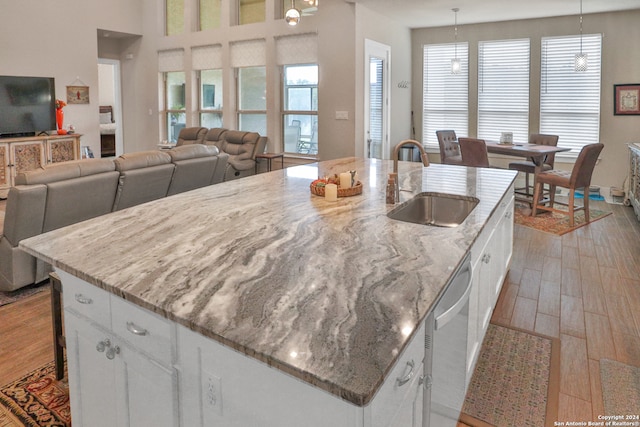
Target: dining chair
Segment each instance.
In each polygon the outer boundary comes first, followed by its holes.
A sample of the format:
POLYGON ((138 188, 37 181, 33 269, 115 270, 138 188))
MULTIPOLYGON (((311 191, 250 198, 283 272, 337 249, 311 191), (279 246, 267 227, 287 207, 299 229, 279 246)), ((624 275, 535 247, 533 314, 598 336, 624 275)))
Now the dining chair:
MULTIPOLYGON (((515 193, 529 197, 533 197, 533 185, 530 184, 529 175, 535 173, 536 166, 531 158, 524 161, 520 161, 510 162, 508 166, 509 169, 525 173, 525 187, 520 187, 515 189, 515 193)), ((529 143, 533 144, 553 146, 557 146, 558 140, 558 135, 531 134, 529 138, 529 143)), ((547 157, 543 160, 542 171, 547 171, 554 168, 555 152, 546 156, 547 157)))
POLYGON ((556 212, 569 215, 570 219, 570 227, 574 226, 576 211, 585 210, 585 222, 589 223, 589 190, 592 174, 599 155, 605 145, 599 143, 586 145, 583 147, 573 167, 572 171, 552 170, 539 173, 536 178, 533 199, 532 217, 536 215, 538 210, 556 212), (555 200, 555 194, 557 186, 569 189, 569 196, 568 203, 559 202, 555 200), (540 205, 540 200, 543 184, 548 184, 550 189, 548 206, 540 205), (584 196, 583 206, 575 207, 575 191, 582 188, 584 196), (554 208, 554 203, 568 207, 568 211, 554 208))
POLYGON ((441 162, 443 164, 447 164, 462 165, 462 160, 460 150, 455 131, 453 130, 438 130, 436 133, 439 145, 441 162))
POLYGON ((490 167, 487 149, 485 141, 483 139, 467 138, 461 138, 458 139, 462 160, 461 164, 465 166, 482 167, 490 167))

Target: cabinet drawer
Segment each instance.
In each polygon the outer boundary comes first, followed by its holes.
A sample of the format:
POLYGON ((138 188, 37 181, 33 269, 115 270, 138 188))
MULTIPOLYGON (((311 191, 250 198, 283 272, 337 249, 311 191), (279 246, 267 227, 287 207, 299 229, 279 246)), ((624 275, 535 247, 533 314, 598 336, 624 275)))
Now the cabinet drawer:
POLYGON ((98 288, 62 271, 57 271, 61 279, 63 290, 63 305, 65 310, 70 310, 77 314, 79 314, 106 328, 110 328, 110 294, 102 289, 98 288))
POLYGON ((170 321, 151 312, 145 309, 128 302, 117 296, 111 294, 112 320, 112 331, 121 338, 128 342, 137 349, 141 350, 153 358, 168 365, 172 363, 171 336, 172 325, 170 321))
POLYGON ((423 375, 423 362, 425 351, 425 330, 424 321, 411 342, 394 366, 370 405, 371 426, 388 426, 396 416, 407 394, 411 392, 415 378, 423 375), (413 374, 408 380, 410 373, 413 369, 413 374), (407 380, 404 384, 400 379, 407 380))

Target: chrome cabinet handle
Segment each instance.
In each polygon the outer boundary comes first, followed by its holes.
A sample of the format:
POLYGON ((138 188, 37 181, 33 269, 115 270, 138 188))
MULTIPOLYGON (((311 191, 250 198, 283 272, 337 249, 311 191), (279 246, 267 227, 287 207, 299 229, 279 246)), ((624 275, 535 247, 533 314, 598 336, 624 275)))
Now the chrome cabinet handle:
MULTIPOLYGON (((412 379, 415 374, 414 367, 415 369, 415 365, 413 360, 409 360, 411 361, 408 361, 406 366, 409 368, 409 372, 402 376, 403 377, 398 377, 396 381, 398 386, 402 386, 403 385, 412 379)), ((407 369, 405 366, 405 373, 407 369)))
POLYGON ((489 254, 484 254, 482 258, 482 262, 485 262, 483 263, 487 264, 489 263, 491 259, 491 255, 489 254))
POLYGON ((79 293, 76 293, 75 296, 76 301, 80 303, 81 304, 92 304, 93 302, 94 301, 90 298, 83 295, 79 293))
POLYGON ((507 219, 510 219, 512 216, 512 212, 510 211, 508 212, 507 212, 505 216, 506 216, 507 219))
POLYGON ((108 339, 104 339, 106 340, 101 341, 97 344, 96 349, 99 352, 104 352, 106 348, 107 348, 111 346, 110 340, 108 339))
POLYGON ((105 354, 107 359, 111 360, 115 358, 115 354, 116 355, 120 353, 120 347, 116 345, 115 347, 109 347, 105 354))
POLYGON ((126 322, 126 326, 128 331, 135 335, 141 336, 145 336, 148 335, 148 330, 143 328, 141 328, 136 325, 132 322, 126 322))

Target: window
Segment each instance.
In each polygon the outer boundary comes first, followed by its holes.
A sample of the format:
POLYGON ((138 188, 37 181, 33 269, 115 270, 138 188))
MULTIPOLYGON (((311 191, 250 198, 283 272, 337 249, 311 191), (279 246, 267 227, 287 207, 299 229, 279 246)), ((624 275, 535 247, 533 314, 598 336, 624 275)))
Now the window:
POLYGON ((166 12, 165 10, 166 18, 166 25, 165 32, 167 36, 173 35, 180 34, 184 32, 184 0, 166 0, 166 12))
POLYGON ((423 68, 423 144, 438 147, 437 137, 435 131, 443 129, 454 129, 458 135, 464 136, 468 135, 468 43, 428 45, 424 45, 423 68), (460 71, 457 75, 451 73, 451 60, 457 56, 460 60, 460 71))
POLYGON ((283 73, 284 77, 283 86, 284 90, 283 97, 283 136, 285 152, 315 155, 318 153, 318 137, 317 133, 318 119, 318 67, 315 63, 305 65, 292 65, 284 66, 283 73))
POLYGON ((239 68, 238 67, 237 72, 238 126, 239 130, 258 132, 262 135, 267 135, 266 116, 266 70, 264 66, 239 68))
POLYGON ((265 22, 265 0, 238 0, 238 24, 240 25, 261 22, 265 22))
MULTIPOLYGON (((300 11, 301 16, 309 16, 313 15, 317 12, 318 6, 318 0, 294 0, 294 4, 296 9, 300 11)), ((291 0, 282 0, 282 18, 284 18, 286 11, 290 9, 292 4, 291 0)))
POLYGON ((528 38, 519 40, 487 41, 479 43, 478 76, 478 137, 491 140, 498 141, 502 132, 512 132, 514 141, 528 142, 529 126, 529 89, 530 67, 530 42, 528 38))
POLYGON ((210 128, 219 127, 223 127, 222 115, 223 99, 223 85, 222 70, 219 69, 215 70, 201 70, 199 73, 199 110, 200 126, 210 128))
POLYGON ((221 9, 221 0, 199 0, 199 30, 202 31, 202 30, 215 29, 220 27, 221 9))
POLYGON ((178 136, 181 129, 185 127, 186 122, 185 99, 185 72, 167 72, 163 73, 164 85, 164 114, 165 128, 167 132, 167 139, 171 142, 177 142, 178 136))
POLYGON ((601 35, 583 35, 582 40, 582 51, 588 55, 588 71, 578 72, 574 69, 575 54, 581 51, 581 36, 557 37, 542 37, 540 105, 540 133, 559 135, 558 145, 573 148, 570 152, 557 154, 557 156, 576 157, 583 145, 599 142, 600 93, 601 81, 601 35))

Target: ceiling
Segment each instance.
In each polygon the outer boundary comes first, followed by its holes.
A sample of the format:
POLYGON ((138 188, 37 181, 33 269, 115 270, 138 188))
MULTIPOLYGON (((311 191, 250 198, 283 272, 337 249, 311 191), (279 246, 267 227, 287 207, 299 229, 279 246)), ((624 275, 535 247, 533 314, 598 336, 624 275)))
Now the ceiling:
MULTIPOLYGON (((389 17, 411 28, 446 26, 453 25, 455 16, 452 8, 459 8, 458 17, 458 25, 478 23, 572 15, 578 15, 580 11, 580 0, 351 0, 389 17)), ((640 0, 582 0, 583 14, 636 9, 640 9, 640 0)))

